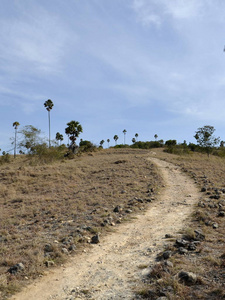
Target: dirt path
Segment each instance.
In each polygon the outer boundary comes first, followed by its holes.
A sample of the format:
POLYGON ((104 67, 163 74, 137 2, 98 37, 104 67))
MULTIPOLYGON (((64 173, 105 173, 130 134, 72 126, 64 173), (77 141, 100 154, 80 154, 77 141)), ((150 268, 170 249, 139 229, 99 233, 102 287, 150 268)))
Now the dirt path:
POLYGON ((115 232, 101 239, 100 244, 94 245, 90 250, 74 257, 73 260, 63 267, 53 270, 49 274, 33 284, 29 286, 21 293, 12 298, 14 300, 47 300, 54 299, 61 300, 92 299, 107 300, 112 299, 116 300, 121 299, 134 299, 133 291, 140 282, 141 277, 145 270, 140 266, 149 266, 154 260, 157 254, 162 250, 165 243, 165 234, 176 234, 184 225, 187 218, 191 213, 193 205, 200 196, 196 187, 192 181, 179 170, 179 168, 171 164, 155 158, 148 158, 152 161, 160 168, 164 177, 166 185, 160 196, 160 199, 150 204, 148 211, 139 215, 131 222, 120 225, 115 232))

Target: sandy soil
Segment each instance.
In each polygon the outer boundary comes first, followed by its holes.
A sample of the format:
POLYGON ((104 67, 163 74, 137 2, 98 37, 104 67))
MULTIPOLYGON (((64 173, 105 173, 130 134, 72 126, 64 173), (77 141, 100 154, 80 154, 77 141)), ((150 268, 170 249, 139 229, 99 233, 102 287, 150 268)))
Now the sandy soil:
POLYGON ((153 157, 148 158, 157 165, 161 171, 165 181, 165 185, 164 189, 159 196, 157 201, 150 203, 149 209, 144 213, 137 215, 133 221, 122 224, 117 227, 115 232, 101 238, 101 242, 97 245, 93 245, 83 253, 76 256, 65 265, 58 269, 51 270, 48 275, 36 281, 11 299, 16 300, 46 300, 55 299, 59 300, 90 299, 113 300, 124 299, 135 299, 134 291, 140 283, 141 279, 147 270, 143 266, 149 266, 154 263, 155 257, 164 247, 166 243, 165 234, 177 234, 178 231, 185 226, 185 222, 192 211, 194 202, 195 204, 201 196, 193 181, 180 171, 179 167, 153 157))

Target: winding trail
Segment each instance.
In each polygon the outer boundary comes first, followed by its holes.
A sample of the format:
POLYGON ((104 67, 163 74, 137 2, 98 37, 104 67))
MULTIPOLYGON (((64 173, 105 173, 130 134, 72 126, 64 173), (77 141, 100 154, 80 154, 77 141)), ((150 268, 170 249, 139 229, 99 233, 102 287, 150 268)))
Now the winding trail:
POLYGON ((181 172, 179 168, 174 165, 156 158, 148 157, 152 162, 156 164, 161 171, 165 181, 165 186, 158 200, 150 204, 148 211, 139 215, 131 222, 121 224, 114 233, 109 234, 101 239, 101 243, 93 246, 85 253, 77 255, 64 266, 50 271, 48 275, 36 281, 11 299, 16 300, 46 300, 55 299, 59 300, 94 299, 104 300, 135 299, 134 290, 139 284, 145 270, 141 267, 151 265, 154 261, 157 254, 162 250, 165 243, 165 234, 176 234, 184 225, 193 209, 193 205, 200 197, 198 190, 191 179, 181 172))

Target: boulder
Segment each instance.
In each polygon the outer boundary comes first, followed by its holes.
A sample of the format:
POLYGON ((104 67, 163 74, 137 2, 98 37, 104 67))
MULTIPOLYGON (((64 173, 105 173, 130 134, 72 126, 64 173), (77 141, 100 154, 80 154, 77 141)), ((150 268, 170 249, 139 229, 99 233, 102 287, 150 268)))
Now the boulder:
POLYGON ((191 285, 196 283, 197 279, 197 275, 191 272, 181 271, 180 271, 178 275, 178 277, 180 280, 181 281, 188 285, 191 285))
POLYGON ((24 267, 23 263, 20 263, 16 264, 8 269, 8 271, 9 273, 14 275, 19 272, 24 270, 25 269, 25 265, 24 267))

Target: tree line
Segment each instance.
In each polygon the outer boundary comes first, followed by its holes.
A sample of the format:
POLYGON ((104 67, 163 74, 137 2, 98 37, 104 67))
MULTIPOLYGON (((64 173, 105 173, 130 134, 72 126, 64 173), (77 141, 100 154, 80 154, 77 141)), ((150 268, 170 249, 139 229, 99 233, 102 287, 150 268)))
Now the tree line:
MULTIPOLYGON (((76 144, 76 140, 83 131, 82 125, 78 121, 72 120, 66 124, 65 133, 68 137, 69 141, 67 147, 61 142, 65 139, 61 133, 57 132, 55 136, 55 140, 51 142, 51 111, 54 106, 52 99, 49 99, 43 103, 48 113, 48 128, 49 132, 48 137, 48 144, 40 137, 41 131, 33 126, 31 125, 25 125, 19 132, 18 129, 20 124, 17 120, 13 124, 15 132, 12 144, 14 145, 14 158, 16 157, 17 149, 20 149, 20 154, 28 153, 29 154, 38 154, 42 150, 47 148, 58 147, 65 150, 65 148, 74 154, 80 149, 84 151, 91 151, 96 148, 103 148, 104 140, 101 140, 98 147, 94 145, 89 141, 83 141, 81 138, 79 145, 76 144), (18 134, 23 137, 18 140, 18 134)), ((204 152, 208 155, 216 151, 220 150, 220 153, 224 153, 224 142, 219 140, 220 138, 214 136, 215 128, 209 125, 206 125, 196 130, 194 137, 196 140, 196 144, 192 143, 187 144, 186 140, 182 143, 178 144, 176 140, 167 140, 165 143, 162 139, 158 140, 158 134, 154 135, 155 140, 143 142, 138 140, 139 135, 137 132, 131 140, 132 144, 130 145, 126 143, 126 139, 127 129, 122 130, 123 136, 123 144, 117 144, 119 137, 117 134, 113 136, 115 143, 115 148, 129 147, 134 148, 148 149, 150 148, 165 147, 165 151, 172 153, 188 153, 188 151, 193 151, 204 152)), ((110 146, 110 139, 107 139, 108 149, 110 146)), ((5 150, 1 154, 6 155, 5 150)))

